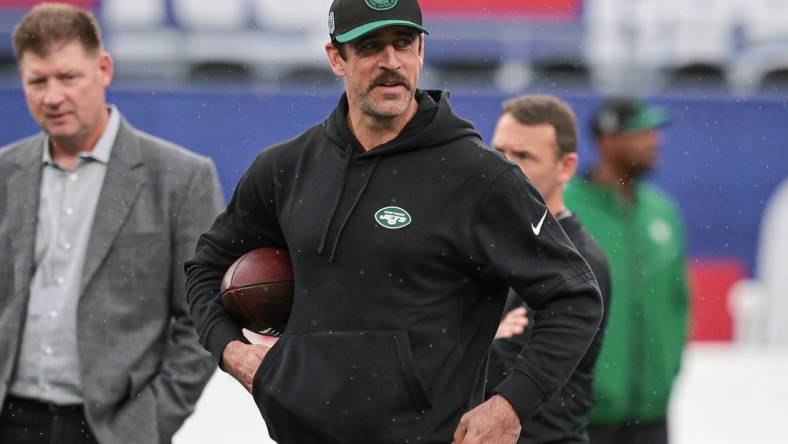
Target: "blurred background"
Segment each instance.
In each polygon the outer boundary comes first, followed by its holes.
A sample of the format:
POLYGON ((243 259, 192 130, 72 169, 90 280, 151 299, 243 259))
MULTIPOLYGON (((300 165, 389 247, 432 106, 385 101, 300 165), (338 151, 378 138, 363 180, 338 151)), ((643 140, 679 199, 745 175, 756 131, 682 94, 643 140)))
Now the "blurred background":
MULTIPOLYGON (((674 120, 663 132, 662 164, 650 179, 678 200, 688 229, 693 289, 691 339, 671 412, 676 443, 786 442, 780 423, 788 416, 788 348, 765 344, 758 329, 767 314, 788 319, 788 313, 769 313, 758 274, 759 233, 767 203, 788 171, 788 0, 420 0, 430 32, 421 87, 448 89, 459 114, 473 121, 488 141, 504 98, 527 92, 553 93, 571 103, 581 123, 581 165, 589 165, 595 154, 587 123, 593 109, 606 97, 632 94, 668 108, 674 120)), ((116 75, 109 97, 135 126, 214 158, 227 197, 247 166, 265 146, 292 137, 323 119, 335 105, 342 88, 328 68, 323 48, 327 38, 328 0, 70 0, 74 4, 92 9, 101 23, 107 48, 116 60, 116 75)), ((233 381, 218 373, 195 414, 175 442, 249 442, 249 436, 266 436, 252 402, 233 381), (223 415, 238 433, 238 440, 211 434, 214 421, 200 422, 200 416, 223 415), (226 406, 243 404, 245 413, 228 415, 226 406)), ((11 47, 12 27, 37 0, 0 0, 0 146, 37 131, 29 116, 19 84, 11 47)))

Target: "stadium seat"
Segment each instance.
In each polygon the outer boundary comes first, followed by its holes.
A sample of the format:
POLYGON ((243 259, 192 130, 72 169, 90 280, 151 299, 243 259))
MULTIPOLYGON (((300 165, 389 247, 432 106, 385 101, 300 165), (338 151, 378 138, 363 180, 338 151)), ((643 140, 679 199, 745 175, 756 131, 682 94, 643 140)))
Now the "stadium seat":
POLYGON ((248 25, 251 12, 248 7, 249 2, 245 0, 228 0, 216 1, 194 0, 171 0, 175 19, 185 29, 196 30, 217 31, 221 30, 234 32, 244 28, 248 25))
POLYGON ((776 0, 751 0, 746 3, 746 7, 741 8, 739 17, 744 27, 747 44, 753 44, 767 41, 784 40, 788 38, 788 6, 787 2, 776 0))
POLYGON ((137 0, 133 2, 125 0, 103 0, 97 14, 103 26, 105 44, 114 57, 116 64, 116 72, 120 75, 132 75, 154 76, 171 75, 178 72, 184 62, 179 51, 181 39, 180 31, 173 26, 167 11, 167 0, 137 0))
POLYGON ((748 93, 756 90, 767 75, 788 70, 788 6, 786 2, 770 0, 752 0, 742 7, 738 15, 739 24, 741 28, 738 45, 732 55, 732 59, 728 77, 732 87, 740 93, 748 93))
POLYGON ((325 0, 302 0, 297 8, 290 2, 279 0, 254 0, 255 6, 255 17, 258 25, 264 28, 281 29, 296 33, 306 32, 327 35, 327 22, 329 3, 325 0))
POLYGON ((166 6, 164 0, 136 0, 132 3, 127 0, 103 0, 101 7, 101 17, 104 24, 113 31, 124 29, 147 29, 164 26, 166 22, 166 6))
POLYGON ((676 29, 674 54, 670 65, 675 68, 696 64, 702 64, 716 66, 721 66, 725 64, 732 49, 737 6, 738 0, 681 0, 674 5, 676 16, 676 29))
POLYGON ((585 3, 583 21, 585 26, 584 59, 590 68, 594 84, 604 91, 627 75, 628 70, 623 66, 627 64, 632 51, 629 47, 630 39, 626 37, 627 30, 624 18, 631 9, 627 4, 621 4, 619 0, 590 0, 585 3))

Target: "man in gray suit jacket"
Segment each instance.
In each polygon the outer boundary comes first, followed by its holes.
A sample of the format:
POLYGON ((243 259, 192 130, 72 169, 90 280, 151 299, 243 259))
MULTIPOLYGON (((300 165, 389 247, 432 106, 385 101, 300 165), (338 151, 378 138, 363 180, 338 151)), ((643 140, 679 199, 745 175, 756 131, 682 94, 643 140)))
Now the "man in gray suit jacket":
POLYGON ((112 59, 102 48, 98 27, 90 13, 72 6, 47 4, 31 9, 14 32, 14 48, 29 110, 44 132, 0 150, 0 406, 0 443, 145 443, 168 442, 192 410, 215 365, 199 344, 185 306, 183 260, 192 253, 198 235, 208 228, 223 204, 215 169, 210 160, 136 130, 127 123, 116 108, 106 105, 105 90, 112 78, 112 59))

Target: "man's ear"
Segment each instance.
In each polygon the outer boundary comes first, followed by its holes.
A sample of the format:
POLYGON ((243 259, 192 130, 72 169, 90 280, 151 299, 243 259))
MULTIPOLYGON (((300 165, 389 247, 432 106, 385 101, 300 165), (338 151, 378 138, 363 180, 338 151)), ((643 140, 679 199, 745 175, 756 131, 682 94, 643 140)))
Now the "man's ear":
POLYGON ((113 60, 111 56, 108 52, 102 51, 99 54, 98 63, 102 78, 102 83, 105 88, 109 86, 113 78, 114 74, 114 65, 113 60))
POLYGON ((418 39, 419 37, 419 49, 420 67, 424 66, 425 44, 426 40, 425 35, 424 33, 420 33, 418 39))
POLYGON ((567 153, 562 155, 559 161, 559 170, 558 179, 561 184, 565 184, 569 182, 576 172, 578 164, 578 157, 577 153, 567 153))
POLYGON ((345 66, 345 61, 342 57, 338 49, 334 45, 331 41, 326 43, 325 48, 329 63, 334 74, 339 77, 344 77, 346 73, 345 66))

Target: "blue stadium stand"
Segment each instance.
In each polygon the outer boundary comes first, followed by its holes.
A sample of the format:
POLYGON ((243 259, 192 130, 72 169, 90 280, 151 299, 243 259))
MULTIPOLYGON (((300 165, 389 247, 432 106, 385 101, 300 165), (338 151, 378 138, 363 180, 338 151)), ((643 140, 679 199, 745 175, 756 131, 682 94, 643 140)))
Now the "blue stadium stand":
MULTIPOLYGON (((421 0, 425 13, 425 22, 432 31, 427 44, 429 68, 441 76, 450 75, 462 81, 473 68, 482 68, 499 80, 509 75, 552 67, 591 75, 593 85, 603 91, 655 92, 664 88, 674 74, 699 67, 718 76, 717 89, 725 82, 744 95, 758 89, 763 79, 781 73, 788 78, 788 2, 769 0, 664 0, 656 2, 633 2, 629 0, 570 0, 555 2, 548 0, 421 0)), ((257 78, 279 81, 300 70, 319 72, 332 82, 326 66, 323 45, 327 39, 326 14, 329 0, 302 0, 297 3, 280 0, 69 0, 93 8, 103 28, 108 49, 113 53, 120 78, 194 80, 195 68, 214 67, 214 72, 242 73, 251 79, 257 78)), ((40 0, 0 0, 0 61, 12 62, 11 29, 25 11, 40 0)), ((511 90, 521 90, 526 84, 510 83, 511 90)), ((702 83, 711 84, 708 77, 701 77, 702 83)))

